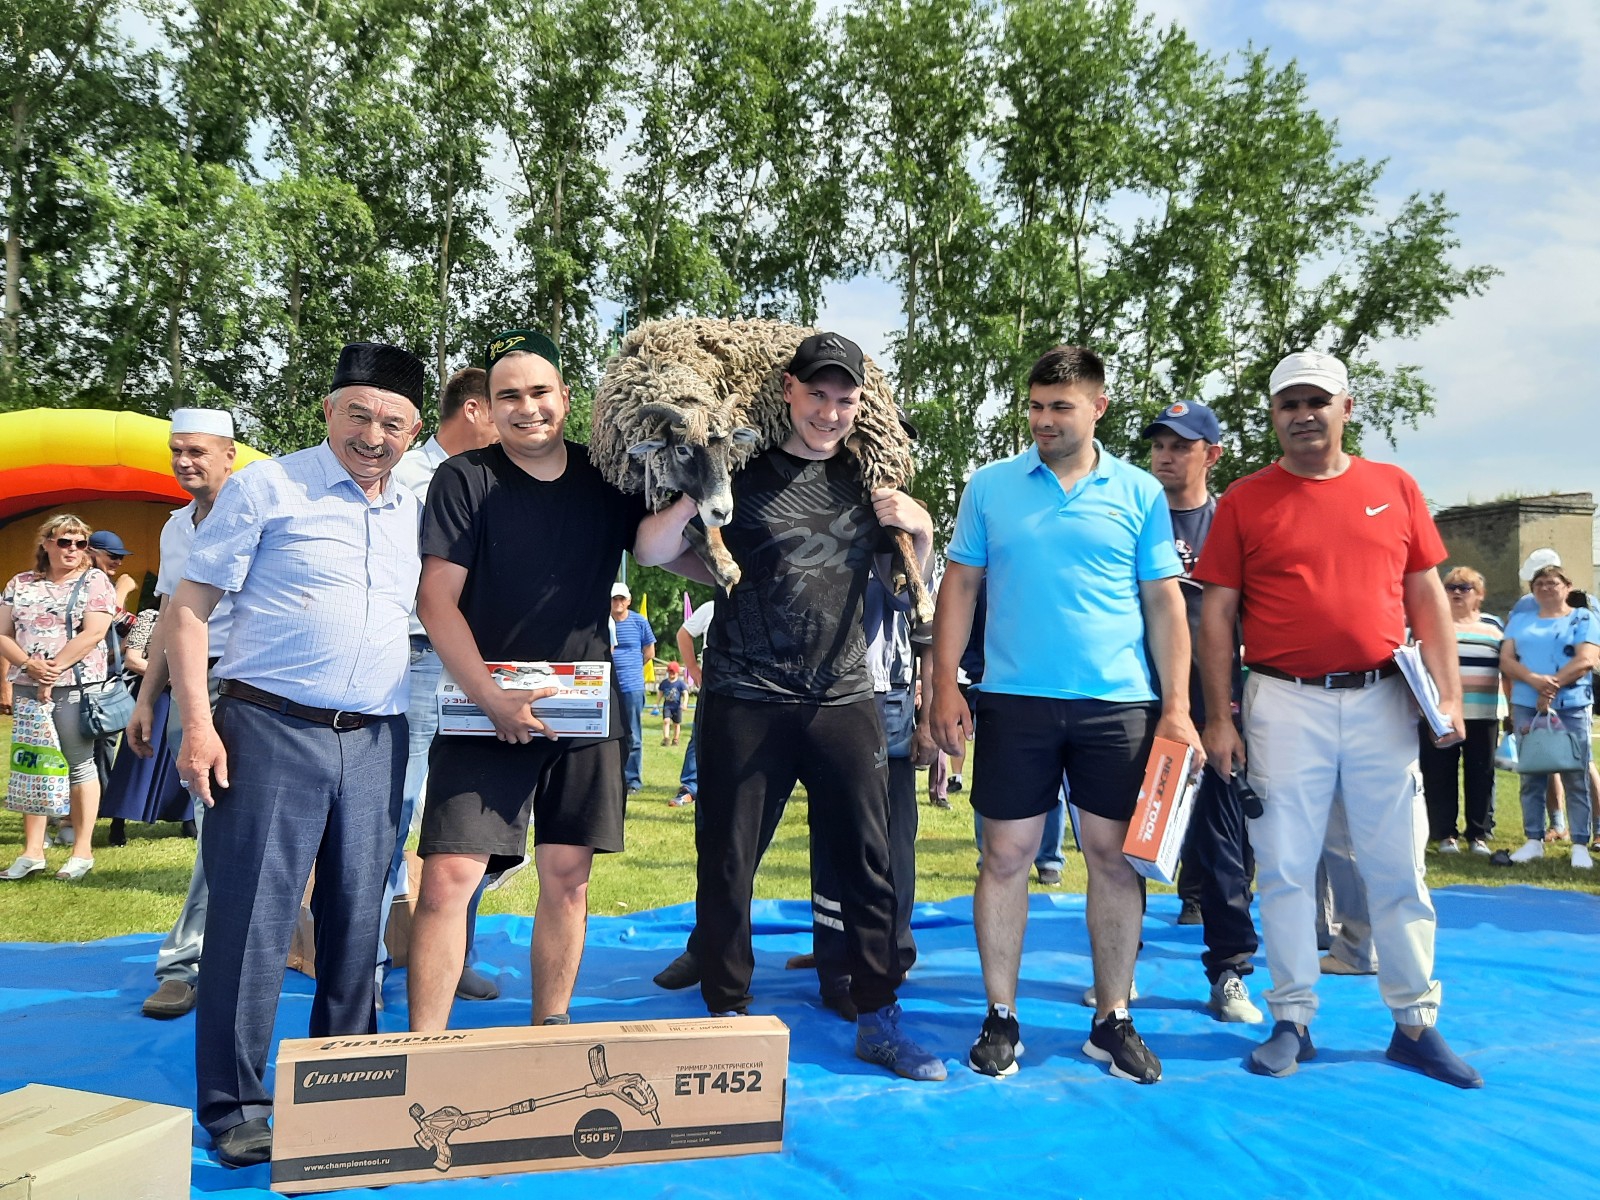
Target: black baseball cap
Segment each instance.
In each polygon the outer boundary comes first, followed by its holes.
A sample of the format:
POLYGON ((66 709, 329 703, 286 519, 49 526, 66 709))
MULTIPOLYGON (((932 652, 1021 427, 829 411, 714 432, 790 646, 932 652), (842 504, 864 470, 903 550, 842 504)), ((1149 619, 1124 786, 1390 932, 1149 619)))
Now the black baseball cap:
POLYGON ((857 344, 839 334, 828 332, 822 332, 809 336, 801 342, 787 368, 789 374, 803 382, 809 381, 818 371, 826 367, 837 367, 850 376, 857 386, 864 386, 864 355, 857 344))

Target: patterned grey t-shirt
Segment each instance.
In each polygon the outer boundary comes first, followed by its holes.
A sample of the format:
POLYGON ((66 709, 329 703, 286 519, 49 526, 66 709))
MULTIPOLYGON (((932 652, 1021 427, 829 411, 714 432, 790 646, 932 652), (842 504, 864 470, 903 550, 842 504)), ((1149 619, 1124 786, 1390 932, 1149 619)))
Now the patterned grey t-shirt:
POLYGON ((891 541, 873 512, 852 462, 839 459, 808 461, 774 448, 757 457, 733 479, 734 516, 721 532, 743 576, 728 595, 719 596, 704 655, 704 688, 711 693, 761 701, 842 704, 869 698, 874 693, 867 667, 862 603, 874 554, 888 549, 891 541))

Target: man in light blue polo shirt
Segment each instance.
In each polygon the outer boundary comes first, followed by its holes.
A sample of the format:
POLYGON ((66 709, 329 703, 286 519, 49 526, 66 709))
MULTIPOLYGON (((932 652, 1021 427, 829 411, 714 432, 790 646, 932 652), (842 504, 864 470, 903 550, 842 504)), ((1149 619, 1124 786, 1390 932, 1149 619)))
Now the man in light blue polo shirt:
POLYGON ((1127 1010, 1142 913, 1141 881, 1121 853, 1153 737, 1162 736, 1201 749, 1189 712, 1190 641, 1169 512, 1160 483, 1107 453, 1092 434, 1106 407, 1103 363, 1088 349, 1060 345, 1042 356, 1029 373, 1029 421, 1034 447, 975 472, 962 498, 934 624, 933 733, 946 752, 956 752, 974 732, 974 720, 956 685, 958 662, 969 635, 978 586, 987 577, 986 669, 977 693, 973 808, 984 816, 984 853, 974 900, 975 926, 990 1010, 968 1061, 981 1074, 1010 1075, 1022 1048, 1015 1004, 1027 902, 1028 871, 1064 775, 1080 815, 1079 836, 1089 874, 1088 910, 1098 1011, 1083 1050, 1121 1078, 1156 1083, 1162 1068, 1135 1031, 1127 1010), (1160 678, 1160 702, 1149 671, 1152 661, 1160 678))

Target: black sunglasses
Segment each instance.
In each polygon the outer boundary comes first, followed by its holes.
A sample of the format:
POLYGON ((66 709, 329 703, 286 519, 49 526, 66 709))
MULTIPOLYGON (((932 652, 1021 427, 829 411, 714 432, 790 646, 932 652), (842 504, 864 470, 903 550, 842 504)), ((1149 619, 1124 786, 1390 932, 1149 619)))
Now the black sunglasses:
POLYGON ((85 539, 79 538, 57 537, 55 540, 57 547, 64 549, 77 549, 81 550, 87 548, 89 542, 85 539))
POLYGON ((1467 593, 1475 590, 1474 586, 1468 583, 1457 582, 1445 584, 1445 589, 1450 592, 1467 593))

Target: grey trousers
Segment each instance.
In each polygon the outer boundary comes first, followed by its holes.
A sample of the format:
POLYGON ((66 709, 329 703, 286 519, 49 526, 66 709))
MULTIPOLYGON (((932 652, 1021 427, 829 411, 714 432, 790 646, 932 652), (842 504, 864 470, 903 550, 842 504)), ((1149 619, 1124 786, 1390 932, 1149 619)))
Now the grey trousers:
MULTIPOLYGON (((176 980, 192 985, 197 981, 203 946, 208 898, 208 891, 199 840, 203 835, 206 806, 197 799, 193 799, 193 818, 196 828, 196 856, 182 910, 158 952, 155 974, 158 981, 176 980)), ((175 761, 181 751, 183 734, 176 701, 169 706, 166 740, 175 761)), ((217 703, 216 681, 212 677, 208 682, 212 707, 217 703)))
POLYGON ((313 865, 318 873, 310 904, 317 928, 316 983, 309 1020, 309 1036, 319 1038, 376 1032, 374 963, 381 899, 396 835, 407 755, 407 724, 404 714, 374 718, 362 728, 341 732, 226 697, 218 712, 218 730, 228 754, 230 781, 209 817, 203 846, 210 882, 206 967, 198 983, 195 1029, 196 1116, 213 1137, 242 1122, 270 1115, 273 1100, 265 1076, 289 948, 313 865))
POLYGON ((1365 887, 1356 864, 1342 794, 1331 806, 1324 847, 1317 874, 1317 944, 1348 966, 1367 973, 1377 973, 1377 955, 1373 941, 1365 887))

